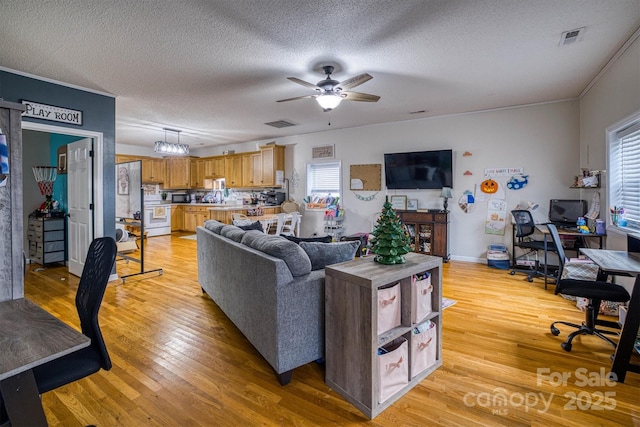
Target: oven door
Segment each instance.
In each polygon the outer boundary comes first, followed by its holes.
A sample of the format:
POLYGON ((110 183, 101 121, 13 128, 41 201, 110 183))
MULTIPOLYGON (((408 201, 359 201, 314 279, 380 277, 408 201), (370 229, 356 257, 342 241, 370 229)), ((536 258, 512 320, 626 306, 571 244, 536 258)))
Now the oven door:
POLYGON ((144 211, 145 211, 144 225, 146 230, 147 229, 169 227, 170 229, 171 223, 171 218, 170 207, 162 205, 164 206, 159 206, 145 207, 144 211))

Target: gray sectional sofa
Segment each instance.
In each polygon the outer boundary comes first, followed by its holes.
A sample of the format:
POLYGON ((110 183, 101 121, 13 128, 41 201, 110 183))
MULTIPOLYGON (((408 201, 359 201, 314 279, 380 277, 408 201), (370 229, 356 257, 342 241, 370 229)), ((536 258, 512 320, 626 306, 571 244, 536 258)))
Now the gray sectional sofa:
POLYGON ((324 263, 348 258, 352 259, 358 242, 343 242, 352 245, 304 243, 297 244, 282 237, 269 235, 256 230, 244 231, 238 227, 211 220, 197 228, 198 279, 202 288, 222 310, 273 368, 282 386, 290 382, 293 368, 324 358, 324 263), (332 254, 327 258, 327 245, 337 245, 343 247, 335 253, 337 248, 331 247, 332 254), (312 262, 304 248, 305 244, 314 258, 312 271, 312 262), (326 252, 320 260, 315 252, 326 252))

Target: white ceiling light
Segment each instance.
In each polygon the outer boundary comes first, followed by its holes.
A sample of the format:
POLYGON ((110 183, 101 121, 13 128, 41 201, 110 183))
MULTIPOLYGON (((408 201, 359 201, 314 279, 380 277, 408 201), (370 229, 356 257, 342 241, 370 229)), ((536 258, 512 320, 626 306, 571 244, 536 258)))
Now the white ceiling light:
POLYGON ((321 107, 326 111, 332 110, 337 107, 340 103, 342 99, 338 94, 323 94, 316 97, 316 100, 321 107))
POLYGON ((189 154, 189 145, 179 143, 179 134, 181 130, 172 129, 168 128, 163 128, 165 132, 165 141, 156 141, 154 147, 154 151, 159 153, 168 154, 185 155, 189 154), (173 132, 177 133, 177 143, 173 143, 167 142, 167 132, 173 132))

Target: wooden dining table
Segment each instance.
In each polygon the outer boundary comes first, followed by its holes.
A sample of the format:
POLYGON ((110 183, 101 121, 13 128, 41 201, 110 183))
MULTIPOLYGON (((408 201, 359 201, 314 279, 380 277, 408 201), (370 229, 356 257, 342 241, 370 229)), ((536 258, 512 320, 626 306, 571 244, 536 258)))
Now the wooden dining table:
POLYGON ((0 302, 0 374, 0 391, 12 427, 25 426, 46 426, 47 422, 42 405, 32 368, 76 351, 90 345, 90 338, 84 335, 61 321, 28 299, 22 298, 0 302))

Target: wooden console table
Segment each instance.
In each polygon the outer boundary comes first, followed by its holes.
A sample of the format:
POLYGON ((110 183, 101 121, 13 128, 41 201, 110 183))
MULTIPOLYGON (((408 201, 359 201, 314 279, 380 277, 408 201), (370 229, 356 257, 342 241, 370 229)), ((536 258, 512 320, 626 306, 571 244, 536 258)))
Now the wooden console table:
POLYGON ((435 370, 441 365, 442 309, 441 278, 442 258, 410 252, 406 257, 406 264, 384 265, 373 262, 373 256, 325 267, 325 337, 326 383, 371 419, 389 406, 435 370), (418 372, 409 372, 406 386, 383 401, 379 403, 378 358, 378 349, 401 337, 407 340, 409 349, 414 338, 413 330, 416 326, 431 321, 436 325, 436 362, 426 369, 418 372), (378 293, 380 289, 400 282, 401 325, 378 335, 378 293), (425 317, 412 323, 412 276, 429 271, 433 288, 431 297, 432 311, 425 317))

